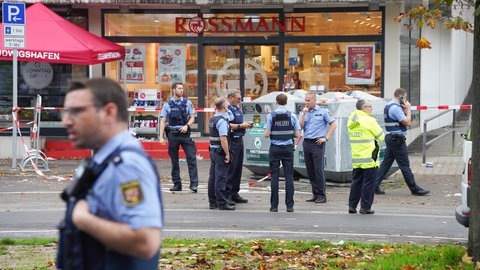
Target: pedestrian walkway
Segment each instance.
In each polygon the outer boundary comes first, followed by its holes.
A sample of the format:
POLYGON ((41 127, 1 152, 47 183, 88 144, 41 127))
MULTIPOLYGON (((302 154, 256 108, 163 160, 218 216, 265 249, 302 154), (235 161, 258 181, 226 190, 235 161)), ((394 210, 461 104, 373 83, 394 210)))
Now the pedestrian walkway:
MULTIPOLYGON (((457 130, 453 137, 453 150, 452 147, 452 135, 449 134, 434 142, 426 151, 426 164, 423 164, 423 138, 421 135, 413 141, 408 147, 409 151, 409 155, 412 171, 417 175, 461 175, 464 169, 464 165, 462 157, 463 143, 462 133, 466 133, 467 127, 467 121, 457 121, 456 126, 457 130)), ((427 140, 430 140, 444 132, 444 127, 439 129, 428 132, 427 136, 427 140)))

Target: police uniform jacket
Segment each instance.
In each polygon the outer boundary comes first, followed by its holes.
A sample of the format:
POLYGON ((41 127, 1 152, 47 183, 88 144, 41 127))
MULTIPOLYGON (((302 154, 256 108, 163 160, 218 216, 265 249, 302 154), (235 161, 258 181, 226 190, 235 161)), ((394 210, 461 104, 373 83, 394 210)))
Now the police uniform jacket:
POLYGON ((365 112, 361 110, 356 110, 350 114, 347 125, 351 147, 352 163, 352 168, 360 168, 364 169, 378 167, 379 165, 379 141, 383 141, 385 136, 384 132, 377 122, 376 119, 365 112))
MULTIPOLYGON (((133 151, 121 151, 120 156, 122 161, 117 164, 110 162, 93 186, 93 192, 89 193, 86 198, 90 208, 91 213, 107 220, 125 223, 131 228, 135 230, 145 228, 157 228, 161 229, 163 225, 162 209, 159 185, 156 173, 150 163, 147 157, 133 151)), ((126 131, 118 134, 108 142, 92 157, 95 164, 100 164, 112 153, 119 147, 135 147, 141 149, 142 147, 138 141, 126 131)))

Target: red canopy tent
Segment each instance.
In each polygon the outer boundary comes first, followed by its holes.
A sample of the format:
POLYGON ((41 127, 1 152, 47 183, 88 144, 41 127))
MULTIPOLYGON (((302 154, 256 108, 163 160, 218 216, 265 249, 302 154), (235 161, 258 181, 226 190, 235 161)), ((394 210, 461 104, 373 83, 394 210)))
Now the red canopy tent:
MULTIPOLYGON (((97 36, 77 26, 61 17, 39 2, 34 4, 26 9, 25 30, 25 48, 18 48, 18 61, 29 62, 41 62, 90 65, 125 59, 125 48, 112 42, 97 36)), ((3 42, 0 42, 0 60, 7 60, 11 61, 13 58, 13 49, 3 47, 3 42)), ((3 29, 0 33, 0 40, 3 40, 3 29)), ((1 22, 0 29, 4 28, 1 22)))
MULTIPOLYGON (((13 61, 13 70, 16 69, 17 61, 28 62, 42 62, 68 64, 91 65, 120 60, 124 59, 125 55, 125 48, 112 42, 97 36, 71 23, 58 15, 39 2, 27 8, 25 13, 25 48, 17 48, 17 58, 14 60, 14 52, 12 48, 3 48, 3 42, 0 42, 0 60, 13 61)), ((16 138, 17 132, 13 132, 12 141, 12 168, 16 168, 16 138)), ((17 84, 16 73, 14 73, 13 98, 13 110, 17 105, 17 84)), ((0 23, 0 40, 3 40, 3 23, 0 23)))

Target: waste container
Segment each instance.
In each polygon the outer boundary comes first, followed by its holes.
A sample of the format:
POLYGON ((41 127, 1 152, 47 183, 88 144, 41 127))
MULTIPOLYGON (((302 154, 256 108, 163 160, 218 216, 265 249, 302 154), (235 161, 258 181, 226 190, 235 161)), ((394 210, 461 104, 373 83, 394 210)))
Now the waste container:
MULTIPOLYGON (((253 128, 246 130, 246 134, 244 136, 244 154, 243 165, 253 173, 257 175, 267 175, 269 172, 269 157, 270 139, 264 137, 264 126, 267 119, 267 115, 276 108, 276 96, 283 92, 273 92, 256 99, 251 102, 242 102, 242 109, 245 121, 250 121, 254 123, 253 128)), ((296 102, 304 102, 304 99, 294 96, 290 93, 286 93, 288 98, 286 107, 289 111, 294 112, 296 102)), ((283 170, 281 170, 279 175, 283 175, 283 170)))
MULTIPOLYGON (((369 100, 372 104, 373 109, 372 114, 377 120, 380 126, 384 129, 383 109, 387 102, 384 99, 376 97, 360 91, 355 91, 346 95, 342 93, 338 93, 330 92, 323 95, 317 96, 317 101, 320 101, 319 105, 329 110, 332 116, 336 119, 337 127, 333 135, 329 140, 326 145, 324 162, 325 176, 328 181, 341 183, 350 182, 352 178, 352 170, 351 149, 348 134, 347 124, 350 113, 356 110, 355 105, 358 98, 364 98, 369 100)), ((294 154, 294 168, 296 172, 307 178, 308 178, 303 154, 304 154, 302 143, 300 143, 297 148, 294 154)), ((297 102, 295 111, 298 115, 304 106, 303 102, 297 102)), ((385 146, 384 142, 381 143, 380 160, 383 160, 385 146)), ((398 169, 395 162, 389 173, 389 175, 398 169)))

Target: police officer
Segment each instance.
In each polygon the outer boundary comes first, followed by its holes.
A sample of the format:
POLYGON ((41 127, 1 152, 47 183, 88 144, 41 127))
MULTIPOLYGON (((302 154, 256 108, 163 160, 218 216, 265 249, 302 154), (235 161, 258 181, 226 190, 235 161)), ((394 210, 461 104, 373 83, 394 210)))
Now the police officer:
POLYGON ((269 153, 269 163, 271 178, 271 183, 270 212, 278 212, 279 196, 279 180, 280 162, 282 162, 285 180, 285 191, 286 189, 285 201, 287 212, 294 212, 294 180, 293 176, 294 138, 300 137, 300 132, 301 128, 295 115, 294 115, 285 108, 288 99, 286 94, 281 93, 276 96, 277 108, 267 116, 267 120, 264 126, 264 136, 271 139, 271 143, 269 153))
MULTIPOLYGON (((68 132, 68 137, 76 147, 94 150, 93 164, 105 166, 85 200, 79 200, 74 206, 72 216, 73 223, 79 230, 92 237, 104 246, 102 251, 92 257, 81 259, 85 269, 157 269, 161 242, 161 230, 163 226, 161 196, 158 176, 138 141, 126 130, 128 118, 127 103, 124 90, 115 82, 104 77, 89 80, 72 82, 66 93, 62 121, 68 132), (114 153, 120 153, 112 162, 109 157, 114 153), (90 265, 93 261, 97 266, 90 265)), ((71 263, 79 258, 71 258, 63 263, 71 263)), ((56 266, 60 268, 69 269, 66 265, 56 266)), ((80 245, 77 241, 68 245, 80 245)), ((89 251, 88 245, 84 250, 89 251)))
POLYGON ((300 114, 299 121, 300 125, 303 129, 303 134, 304 140, 303 142, 304 156, 307 172, 312 188, 313 198, 305 200, 308 202, 326 203, 326 193, 324 169, 324 163, 325 145, 335 130, 337 125, 335 120, 326 109, 322 108, 316 104, 316 97, 315 93, 310 92, 305 95, 305 106, 300 114))
POLYGON ((360 214, 374 214, 374 210, 370 209, 373 203, 376 176, 379 164, 380 142, 384 140, 385 134, 375 118, 371 116, 372 106, 370 102, 360 98, 356 103, 356 110, 350 114, 347 124, 351 148, 352 162, 353 171, 352 174, 352 182, 350 187, 349 204, 349 213, 353 214, 358 213, 356 209, 359 202, 361 203, 360 214))
POLYGON ((215 104, 217 111, 213 117, 209 121, 210 145, 210 153, 211 163, 209 172, 208 187, 209 209, 231 210, 235 210, 235 206, 228 203, 227 193, 226 195, 227 175, 231 159, 229 148, 229 135, 230 129, 228 121, 227 107, 228 105, 226 99, 222 97, 215 99, 215 104))
POLYGON ((384 116, 386 131, 385 141, 386 145, 385 155, 378 172, 376 179, 376 186, 375 193, 379 195, 386 194, 383 190, 380 189, 380 185, 383 179, 385 178, 393 163, 396 160, 406 183, 411 192, 412 195, 421 196, 427 195, 431 192, 422 188, 416 184, 414 176, 411 170, 406 142, 407 126, 410 125, 411 119, 411 105, 407 100, 407 94, 406 90, 402 88, 397 88, 394 93, 394 98, 384 107, 384 116))
POLYGON ((159 141, 163 145, 165 142, 163 135, 166 129, 168 140, 168 152, 171 159, 172 168, 171 172, 172 180, 174 185, 169 191, 182 191, 182 181, 180 177, 179 154, 178 156, 180 144, 185 152, 187 162, 190 180, 190 190, 196 193, 198 184, 198 176, 196 156, 196 151, 197 151, 195 143, 190 137, 191 126, 194 122, 195 118, 194 114, 195 114, 191 101, 184 97, 184 91, 182 83, 176 82, 172 84, 173 96, 169 101, 165 103, 162 109, 161 114, 159 141), (165 129, 167 117, 169 123, 168 127, 165 129))
POLYGON ((241 94, 238 89, 228 90, 227 98, 228 102, 228 112, 231 131, 231 139, 230 150, 232 151, 231 164, 228 172, 226 193, 230 204, 241 203, 247 203, 248 199, 242 197, 238 194, 240 187, 243 165, 244 148, 243 137, 246 133, 246 129, 253 127, 253 123, 244 122, 243 114, 239 106, 241 99, 241 94))

